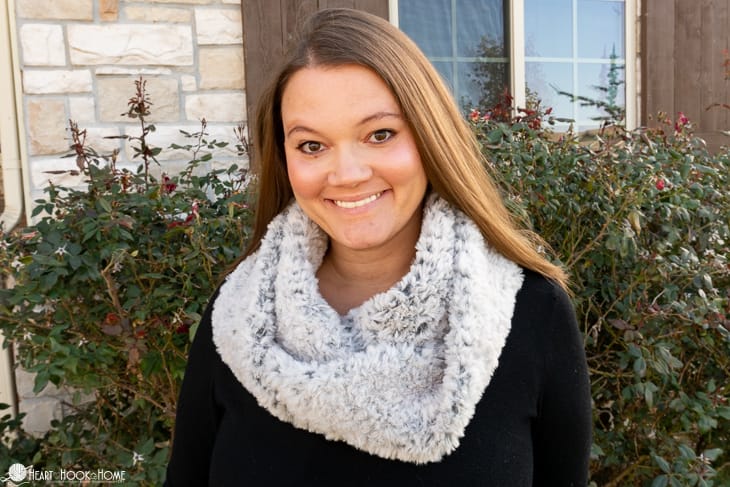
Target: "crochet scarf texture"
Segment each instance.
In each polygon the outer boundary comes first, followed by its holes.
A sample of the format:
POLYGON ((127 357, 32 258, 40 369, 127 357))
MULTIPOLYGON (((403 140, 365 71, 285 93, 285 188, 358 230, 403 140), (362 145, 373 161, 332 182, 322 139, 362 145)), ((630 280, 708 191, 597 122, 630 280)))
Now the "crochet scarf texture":
POLYGON ((213 306, 212 320, 214 341, 220 355, 243 386, 276 418, 381 457, 416 463, 436 462, 455 450, 496 367, 510 329, 516 295, 523 281, 522 269, 487 246, 479 230, 470 219, 433 194, 426 201, 415 258, 408 273, 390 289, 374 296, 342 317, 320 295, 316 274, 328 246, 327 235, 294 203, 272 221, 258 251, 242 262, 223 284, 213 306))

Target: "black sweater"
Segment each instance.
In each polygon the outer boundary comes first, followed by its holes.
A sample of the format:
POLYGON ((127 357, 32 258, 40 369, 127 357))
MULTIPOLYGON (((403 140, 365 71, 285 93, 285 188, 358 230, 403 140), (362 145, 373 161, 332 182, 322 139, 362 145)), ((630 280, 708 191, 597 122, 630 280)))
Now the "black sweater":
POLYGON ((200 324, 192 346, 179 400, 172 455, 168 468, 166 486, 213 486, 439 486, 458 487, 481 486, 582 486, 586 485, 591 437, 591 408, 590 387, 582 339, 569 298, 560 288, 535 273, 525 272, 525 280, 518 294, 511 330, 493 376, 456 451, 437 463, 419 465, 381 458, 358 450, 344 443, 328 441, 323 436, 298 429, 271 416, 238 381, 216 351, 212 336, 209 306, 200 324))

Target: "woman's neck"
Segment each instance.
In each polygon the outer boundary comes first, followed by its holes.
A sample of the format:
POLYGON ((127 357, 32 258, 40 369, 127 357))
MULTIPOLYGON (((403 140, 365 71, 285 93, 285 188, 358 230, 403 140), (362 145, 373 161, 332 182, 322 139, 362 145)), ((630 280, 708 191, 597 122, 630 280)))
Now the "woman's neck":
POLYGON ((349 310, 358 306, 373 296, 389 289, 401 279, 409 270, 415 256, 415 244, 419 234, 415 234, 411 244, 406 245, 402 242, 371 249, 357 250, 346 248, 332 242, 317 273, 321 294, 330 305, 342 315, 348 314, 349 310))

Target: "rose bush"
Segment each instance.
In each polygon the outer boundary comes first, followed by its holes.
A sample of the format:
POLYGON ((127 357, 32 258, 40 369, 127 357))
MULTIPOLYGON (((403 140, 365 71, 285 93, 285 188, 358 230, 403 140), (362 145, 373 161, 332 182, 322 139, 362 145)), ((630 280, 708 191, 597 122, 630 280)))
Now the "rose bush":
MULTIPOLYGON (((7 415, 0 421, 0 433, 7 441, 0 449, 0 473, 16 462, 41 468, 126 470, 129 480, 160 485, 167 459, 179 385, 185 366, 188 346, 207 301, 223 271, 244 248, 250 225, 248 180, 246 171, 234 164, 223 170, 209 170, 213 152, 229 143, 208 138, 204 120, 198 133, 181 133, 183 143, 173 148, 188 151, 191 160, 179 174, 164 174, 154 159, 161 150, 152 145, 154 126, 145 122, 151 110, 142 79, 137 82, 127 115, 140 125, 140 135, 129 138, 140 164, 136 170, 118 166, 115 154, 102 157, 85 144, 85 132, 71 122, 71 153, 88 185, 82 188, 47 187, 46 197, 37 201, 32 215, 41 219, 34 225, 0 236, 0 267, 4 279, 12 277, 15 287, 0 290, 0 328, 14 345, 19 365, 35 374, 35 392, 41 391, 50 383, 73 390, 73 395, 64 406, 65 414, 43 438, 33 438, 22 432, 19 421, 7 415)), ((246 143, 241 126, 232 134, 241 160, 245 159, 246 143)))
POLYGON ((517 118, 499 122, 485 113, 472 113, 471 121, 489 161, 489 170, 501 183, 512 211, 547 240, 556 258, 570 269, 577 315, 584 332, 592 382, 595 422, 591 475, 595 486, 730 485, 730 318, 730 192, 730 153, 709 154, 702 140, 693 137, 691 123, 682 113, 674 121, 661 114, 659 128, 643 128, 628 132, 616 125, 587 136, 551 133, 542 114, 522 111, 517 118))

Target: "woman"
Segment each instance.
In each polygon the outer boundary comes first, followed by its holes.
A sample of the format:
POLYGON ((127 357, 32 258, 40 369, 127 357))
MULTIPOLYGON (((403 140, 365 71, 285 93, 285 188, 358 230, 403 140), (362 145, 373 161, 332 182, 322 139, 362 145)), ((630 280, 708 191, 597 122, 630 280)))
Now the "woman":
POLYGON ((212 299, 196 334, 180 396, 168 485, 228 485, 519 486, 585 485, 591 439, 590 391, 582 341, 565 287, 566 275, 535 250, 538 239, 514 226, 484 168, 476 141, 436 71, 407 36, 379 18, 354 10, 330 9, 314 14, 258 108, 254 136, 260 170, 259 195, 252 245, 212 299))

